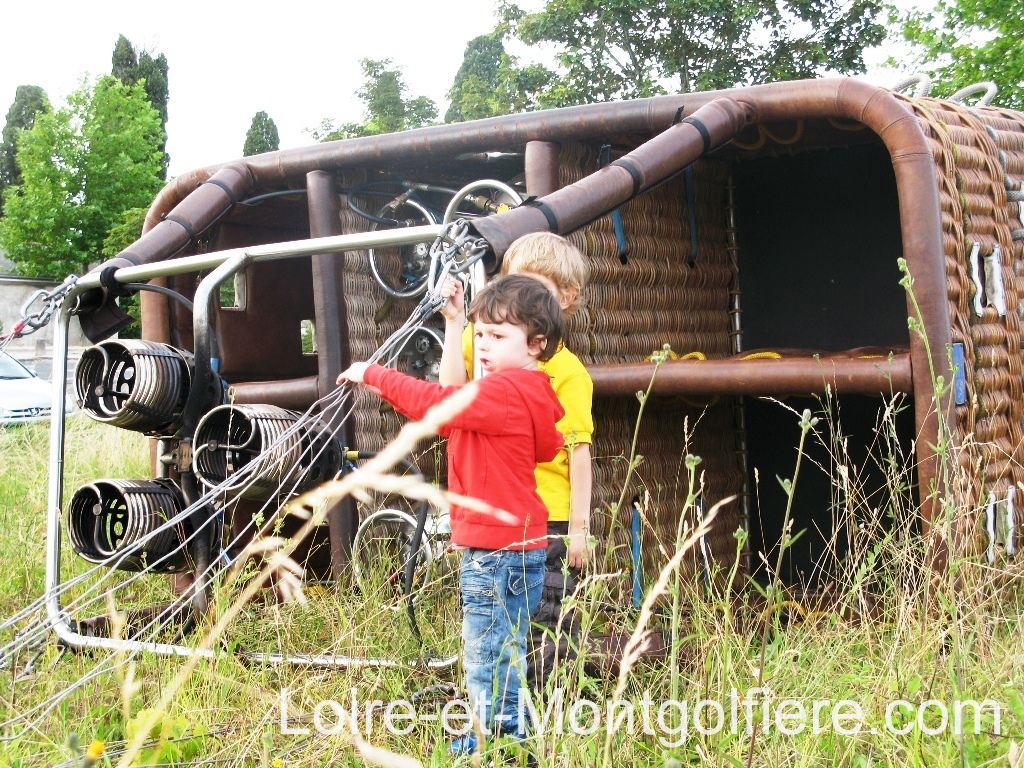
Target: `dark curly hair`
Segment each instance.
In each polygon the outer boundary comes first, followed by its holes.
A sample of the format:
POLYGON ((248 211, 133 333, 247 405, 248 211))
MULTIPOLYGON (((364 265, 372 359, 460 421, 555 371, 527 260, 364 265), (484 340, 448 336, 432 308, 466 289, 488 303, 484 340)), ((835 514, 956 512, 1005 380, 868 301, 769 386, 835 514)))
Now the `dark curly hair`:
POLYGON ((541 337, 546 340, 538 360, 547 361, 553 356, 564 335, 564 322, 562 310, 557 300, 541 282, 534 278, 524 275, 507 275, 499 278, 488 284, 473 301, 468 317, 472 321, 480 321, 488 323, 500 323, 507 322, 524 328, 528 342, 541 337))

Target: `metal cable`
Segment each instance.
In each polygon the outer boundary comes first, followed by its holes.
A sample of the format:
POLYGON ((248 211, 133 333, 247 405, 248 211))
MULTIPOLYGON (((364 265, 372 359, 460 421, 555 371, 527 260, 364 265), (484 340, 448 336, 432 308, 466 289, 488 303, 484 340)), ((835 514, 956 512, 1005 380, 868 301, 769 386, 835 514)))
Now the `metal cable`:
MULTIPOLYGON (((57 588, 57 595, 62 594, 104 566, 112 568, 143 551, 143 547, 208 504, 219 494, 259 483, 258 462, 249 462, 212 487, 197 500, 147 532, 133 531, 130 545, 102 560, 84 573, 57 588), (239 479, 247 479, 247 486, 238 486, 239 479)), ((428 291, 406 322, 383 343, 368 361, 393 360, 424 321, 446 302, 437 294, 443 284, 442 276, 465 270, 483 256, 480 250, 460 263, 451 258, 432 254, 431 277, 428 291)), ((108 671, 112 659, 116 660, 114 667, 127 663, 139 650, 112 652, 78 680, 32 708, 0 724, 4 730, 38 713, 18 734, 2 736, 0 740, 10 740, 34 727, 65 698, 91 680, 108 671)), ((270 433, 266 451, 274 452, 307 429, 310 422, 319 421, 319 417, 310 415, 318 405, 336 405, 348 394, 348 386, 344 385, 318 400, 288 426, 277 425, 270 433)), ((166 627, 166 621, 180 613, 192 597, 186 590, 132 636, 153 638, 166 627)), ((330 424, 328 440, 309 442, 298 456, 289 451, 279 460, 283 462, 288 454, 293 457, 292 470, 296 469, 302 456, 316 448, 316 458, 325 451, 352 413, 351 405, 347 412, 330 424)), ((30 631, 21 633, 14 641, 0 648, 0 658, 7 658, 53 627, 53 621, 47 620, 30 626, 30 631)), ((153 568, 140 570, 85 602, 83 594, 64 607, 65 614, 72 606, 82 608, 104 598, 107 593, 123 588, 153 568)), ((223 573, 231 563, 216 557, 193 581, 201 588, 223 573)), ((164 393, 154 384, 143 389, 142 395, 158 402, 167 402, 158 396, 164 393)), ((32 612, 27 607, 0 625, 6 629, 32 612)), ((218 516, 212 514, 182 543, 182 547, 218 516)), ((86 590, 86 595, 95 590, 114 572, 111 568, 86 590)), ((107 354, 98 353, 104 372, 111 373, 112 365, 107 354)), ((255 516, 222 552, 241 540, 255 520, 255 516)), ((118 418, 123 408, 106 404, 112 420, 118 418)), ((293 472, 286 472, 279 476, 277 490, 282 489, 293 472)), ((35 604, 37 611, 52 596, 45 593, 35 604)), ((302 480, 301 473, 288 493, 292 493, 302 480)), ((275 518, 282 511, 279 506, 269 517, 275 518)), ((157 562, 174 554, 175 550, 157 558, 157 562)), ((278 494, 264 501, 264 508, 270 504, 278 494)), ((450 257, 456 249, 449 247, 450 257)))

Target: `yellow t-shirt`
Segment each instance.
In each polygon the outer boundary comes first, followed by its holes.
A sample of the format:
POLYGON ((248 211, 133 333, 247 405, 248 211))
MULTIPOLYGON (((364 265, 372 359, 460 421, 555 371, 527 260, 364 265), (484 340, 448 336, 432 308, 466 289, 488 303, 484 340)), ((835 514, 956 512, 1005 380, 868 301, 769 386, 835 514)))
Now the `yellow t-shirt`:
MULTIPOLYGON (((548 510, 550 521, 560 522, 569 521, 570 504, 569 451, 575 444, 592 442, 594 427, 592 415, 593 383, 585 367, 576 355, 561 344, 550 360, 539 363, 539 368, 549 376, 553 389, 566 414, 557 422, 556 427, 565 439, 566 447, 560 450, 554 460, 537 465, 535 472, 538 493, 548 510)), ((470 323, 464 331, 462 339, 463 353, 468 378, 472 380, 473 340, 473 329, 470 323)))

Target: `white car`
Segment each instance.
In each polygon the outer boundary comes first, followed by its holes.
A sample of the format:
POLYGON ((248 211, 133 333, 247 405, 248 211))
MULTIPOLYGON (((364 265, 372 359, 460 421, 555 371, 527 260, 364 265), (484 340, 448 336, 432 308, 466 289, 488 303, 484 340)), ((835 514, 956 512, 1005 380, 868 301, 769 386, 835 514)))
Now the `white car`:
POLYGON ((0 350, 0 425, 4 425, 32 421, 48 420, 50 416, 52 392, 50 382, 40 378, 21 363, 6 353, 0 350))

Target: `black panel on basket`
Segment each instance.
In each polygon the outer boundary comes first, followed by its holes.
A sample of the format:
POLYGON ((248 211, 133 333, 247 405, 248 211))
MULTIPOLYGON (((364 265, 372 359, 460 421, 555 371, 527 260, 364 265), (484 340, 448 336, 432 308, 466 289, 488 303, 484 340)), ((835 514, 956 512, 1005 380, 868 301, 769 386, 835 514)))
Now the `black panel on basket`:
POLYGON ((898 202, 891 158, 881 146, 860 146, 764 158, 738 164, 735 170, 744 348, 780 347, 840 350, 861 346, 908 345, 906 300, 897 265, 901 250, 898 202))

